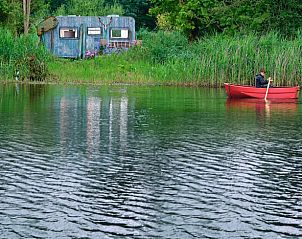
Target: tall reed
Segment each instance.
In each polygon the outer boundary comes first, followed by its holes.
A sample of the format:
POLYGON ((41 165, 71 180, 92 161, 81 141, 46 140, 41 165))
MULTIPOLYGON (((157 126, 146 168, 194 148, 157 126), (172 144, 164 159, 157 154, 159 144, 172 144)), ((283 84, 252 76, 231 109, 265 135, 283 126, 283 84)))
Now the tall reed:
POLYGON ((21 80, 30 78, 33 80, 41 80, 46 77, 47 71, 47 66, 46 62, 49 60, 49 56, 47 52, 43 46, 39 45, 39 40, 37 36, 33 35, 23 36, 16 37, 8 30, 0 27, 0 80, 12 80, 16 77, 21 80))
POLYGON ((155 78, 158 73, 163 81, 171 81, 177 83, 190 83, 200 85, 221 86, 225 81, 240 84, 254 84, 254 77, 261 67, 265 67, 267 71, 267 75, 273 77, 275 85, 294 85, 299 84, 302 76, 302 63, 301 59, 302 53, 302 34, 298 35, 295 39, 289 40, 285 39, 276 33, 272 32, 260 37, 253 34, 242 36, 236 36, 232 37, 223 35, 217 35, 204 38, 195 43, 187 44, 178 33, 176 34, 170 33, 165 41, 165 33, 159 33, 156 35, 153 33, 147 34, 142 48, 134 53, 141 55, 141 59, 146 60, 155 65, 164 72, 160 72, 153 74, 155 78), (162 58, 154 57, 154 52, 161 52, 162 58), (171 49, 167 49, 166 41, 170 42, 171 49))

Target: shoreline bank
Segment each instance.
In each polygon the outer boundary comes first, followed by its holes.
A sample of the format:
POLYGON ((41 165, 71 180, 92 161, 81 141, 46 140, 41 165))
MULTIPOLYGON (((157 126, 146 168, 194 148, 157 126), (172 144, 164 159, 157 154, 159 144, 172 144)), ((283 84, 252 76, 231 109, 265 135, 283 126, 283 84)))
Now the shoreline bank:
POLYGON ((79 85, 79 86, 83 85, 102 86, 119 86, 117 85, 126 86, 156 86, 177 87, 189 87, 204 88, 215 89, 219 89, 224 87, 223 85, 215 86, 207 85, 203 85, 191 83, 185 83, 183 84, 179 83, 173 84, 175 83, 169 83, 169 82, 161 84, 157 83, 145 83, 141 82, 137 83, 131 82, 124 81, 126 82, 105 82, 73 81, 53 81, 49 80, 43 81, 32 81, 26 80, 22 81, 8 80, 1 81, 0 79, 0 84, 3 85, 9 84, 36 85, 66 85, 70 86, 75 85, 75 86, 79 85))
POLYGON ((37 42, 37 38, 33 36, 26 38, 20 38, 18 42, 13 44, 14 38, 10 32, 0 31, 0 35, 7 36, 7 42, 11 43, 10 47, 3 48, 5 54, 0 58, 2 82, 8 79, 15 80, 15 74, 19 73, 20 80, 46 80, 46 82, 81 84, 118 84, 190 86, 218 88, 222 87, 225 82, 234 84, 249 85, 254 85, 256 75, 263 66, 266 70, 267 77, 271 76, 275 86, 302 86, 302 62, 299 58, 302 54, 302 34, 293 39, 286 39, 277 33, 271 32, 259 37, 252 34, 234 36, 218 35, 209 36, 194 42, 190 42, 178 32, 147 32, 143 37, 143 45, 130 48, 128 51, 117 54, 105 55, 83 60, 75 60, 58 58, 49 54, 42 46, 38 48, 33 47, 37 42), (24 47, 22 40, 28 40, 28 47, 24 47))

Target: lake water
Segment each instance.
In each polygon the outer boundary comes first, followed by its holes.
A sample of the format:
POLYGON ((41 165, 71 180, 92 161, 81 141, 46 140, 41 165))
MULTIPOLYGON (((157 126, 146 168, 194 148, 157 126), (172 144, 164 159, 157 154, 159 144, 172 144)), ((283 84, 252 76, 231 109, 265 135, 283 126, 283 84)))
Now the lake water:
POLYGON ((71 86, 21 85, 0 85, 0 238, 103 238, 213 238, 217 239, 256 238, 260 239, 302 238, 302 101, 286 102, 233 101, 227 100, 223 90, 192 88, 132 86, 71 86))

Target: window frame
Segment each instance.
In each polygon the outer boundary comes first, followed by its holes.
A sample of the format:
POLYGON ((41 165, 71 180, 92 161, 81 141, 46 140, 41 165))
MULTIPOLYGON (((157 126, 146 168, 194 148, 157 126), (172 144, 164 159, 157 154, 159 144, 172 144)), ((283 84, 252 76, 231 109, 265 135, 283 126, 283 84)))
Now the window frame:
POLYGON ((115 40, 121 39, 122 40, 130 39, 130 35, 129 32, 130 34, 130 29, 128 28, 119 28, 114 27, 110 29, 110 39, 115 40), (113 30, 120 30, 121 32, 121 37, 114 37, 112 36, 113 34, 112 35, 113 31, 112 33, 113 30), (127 37, 123 37, 122 32, 123 30, 127 30, 127 37))
MULTIPOLYGON (((102 27, 87 27, 87 35, 90 36, 102 36, 103 32, 103 31, 102 27), (99 29, 100 33, 98 34, 92 33, 94 34, 90 33, 88 33, 90 32, 88 31, 92 29, 99 29)), ((93 30, 96 31, 98 30, 93 30)))
POLYGON ((75 40, 79 39, 79 28, 77 27, 60 27, 59 30, 59 37, 60 39, 69 40, 75 40), (65 37, 61 35, 61 31, 65 31, 64 32, 68 30, 68 31, 72 30, 75 31, 75 37, 65 37))

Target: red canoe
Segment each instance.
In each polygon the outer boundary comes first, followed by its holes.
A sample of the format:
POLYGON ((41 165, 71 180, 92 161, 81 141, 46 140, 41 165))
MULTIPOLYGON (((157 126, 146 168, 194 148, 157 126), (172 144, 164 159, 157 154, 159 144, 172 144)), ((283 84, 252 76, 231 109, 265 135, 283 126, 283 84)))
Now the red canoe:
MULTIPOLYGON (((251 86, 235 85, 227 83, 224 83, 225 89, 227 94, 229 98, 253 98, 264 99, 265 97, 266 92, 267 88, 256 88, 255 86, 251 86)), ((268 91, 267 99, 294 99, 298 98, 299 86, 295 86, 297 87, 277 87, 269 88, 268 91)))

